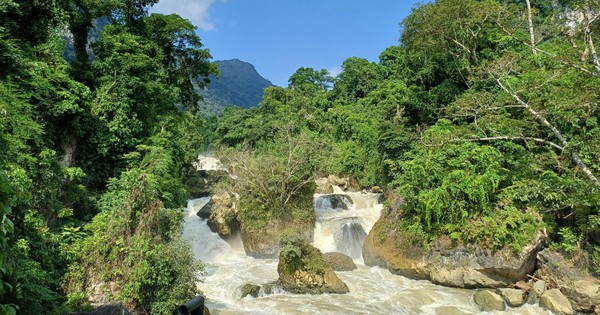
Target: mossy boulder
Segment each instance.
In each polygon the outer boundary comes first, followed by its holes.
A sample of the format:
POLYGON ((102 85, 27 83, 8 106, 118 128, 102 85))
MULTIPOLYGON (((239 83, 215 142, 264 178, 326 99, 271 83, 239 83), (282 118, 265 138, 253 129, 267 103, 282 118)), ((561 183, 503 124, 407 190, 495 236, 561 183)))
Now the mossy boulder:
POLYGON ((322 253, 316 248, 309 244, 308 240, 299 234, 288 234, 283 237, 281 243, 282 249, 280 253, 278 268, 279 278, 278 282, 286 291, 298 294, 310 294, 333 293, 341 294, 350 292, 347 285, 337 277, 332 268, 325 263, 322 253))
POLYGON ((234 194, 224 191, 212 195, 211 201, 207 205, 210 209, 210 214, 207 223, 211 230, 212 231, 219 234, 223 239, 230 239, 236 236, 240 229, 239 223, 237 219, 236 197, 234 194))
POLYGON ((255 298, 258 297, 260 290, 261 286, 248 283, 243 285, 240 288, 241 294, 241 298, 243 298, 249 295, 255 298))

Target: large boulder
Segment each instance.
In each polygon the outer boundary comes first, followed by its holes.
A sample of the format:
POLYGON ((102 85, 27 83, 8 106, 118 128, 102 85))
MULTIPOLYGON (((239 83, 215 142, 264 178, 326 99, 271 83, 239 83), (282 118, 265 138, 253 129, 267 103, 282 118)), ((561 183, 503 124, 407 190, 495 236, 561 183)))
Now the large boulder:
POLYGON ((473 298, 475 303, 479 306, 480 310, 485 312, 494 311, 505 311, 506 307, 504 299, 498 294, 489 290, 479 290, 474 293, 473 298))
POLYGON ((472 244, 455 244, 447 238, 441 236, 431 247, 426 249, 412 241, 394 222, 398 222, 401 218, 392 218, 394 212, 387 211, 371 230, 366 239, 363 249, 363 257, 366 265, 387 267, 391 272, 415 279, 425 279, 441 285, 466 288, 505 287, 520 280, 527 280, 527 275, 533 273, 536 262, 536 255, 544 246, 546 239, 544 233, 538 232, 530 244, 517 253, 508 248, 495 251, 472 244))
POLYGON ((203 219, 208 219, 210 216, 212 212, 211 198, 209 197, 205 197, 201 198, 195 199, 191 201, 191 205, 194 210, 195 213, 196 211, 196 215, 203 219))
POLYGON ((316 179, 315 180, 316 187, 315 192, 317 194, 329 194, 333 193, 333 188, 327 177, 325 177, 316 179))
POLYGON ((310 294, 333 293, 341 294, 350 292, 347 285, 341 280, 337 276, 331 267, 326 264, 320 251, 308 243, 306 239, 300 235, 295 234, 285 236, 282 242, 282 249, 279 257, 278 270, 279 277, 278 282, 286 291, 298 294, 310 294))
POLYGON ((518 307, 522 306, 525 302, 525 298, 526 292, 522 290, 518 289, 508 288, 500 288, 497 293, 505 300, 507 305, 511 307, 518 307))
POLYGON ((260 228, 253 226, 251 220, 247 225, 241 224, 241 236, 246 254, 252 257, 261 259, 276 258, 279 256, 281 249, 280 241, 285 233, 296 233, 300 234, 305 238, 311 241, 314 236, 314 225, 303 221, 287 220, 272 218, 269 222, 265 222, 260 228))
POLYGON ((332 267, 334 271, 349 271, 357 269, 357 267, 352 258, 344 254, 335 252, 324 253, 323 256, 325 263, 332 267))
POLYGON ((235 195, 225 192, 221 192, 212 196, 211 200, 207 206, 210 207, 210 215, 207 222, 212 231, 219 234, 222 238, 227 239, 233 238, 239 231, 239 224, 237 220, 236 198, 235 195))
POLYGON ((568 315, 575 314, 568 299, 562 294, 560 290, 556 289, 552 289, 543 293, 540 298, 539 305, 557 314, 564 315, 568 315))
POLYGON ((559 253, 546 249, 538 253, 538 269, 535 274, 535 277, 544 280, 550 288, 554 288, 559 289, 570 302, 576 312, 590 313, 594 312, 596 305, 600 304, 600 280, 590 275, 588 271, 574 266, 572 262, 559 253))

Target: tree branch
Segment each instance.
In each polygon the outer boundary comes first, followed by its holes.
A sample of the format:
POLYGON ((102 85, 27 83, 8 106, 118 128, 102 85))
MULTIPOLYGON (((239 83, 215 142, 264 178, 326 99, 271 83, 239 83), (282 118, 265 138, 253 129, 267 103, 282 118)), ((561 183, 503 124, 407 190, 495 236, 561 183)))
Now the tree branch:
POLYGON ((564 148, 555 143, 544 139, 532 137, 520 136, 496 136, 494 137, 481 137, 477 138, 455 139, 450 140, 447 142, 476 142, 491 141, 500 140, 523 141, 532 141, 541 143, 549 145, 563 152, 564 148))
MULTIPOLYGON (((553 133, 559 140, 564 150, 568 146, 568 142, 559 130, 553 125, 543 116, 532 108, 528 103, 524 101, 517 95, 513 93, 508 89, 507 89, 499 78, 496 78, 497 83, 503 90, 514 98, 517 102, 525 107, 529 112, 533 116, 543 125, 549 128, 553 133)), ((581 160, 576 152, 572 152, 571 155, 572 158, 575 162, 583 171, 586 175, 595 185, 600 186, 600 182, 598 180, 584 162, 581 160)))

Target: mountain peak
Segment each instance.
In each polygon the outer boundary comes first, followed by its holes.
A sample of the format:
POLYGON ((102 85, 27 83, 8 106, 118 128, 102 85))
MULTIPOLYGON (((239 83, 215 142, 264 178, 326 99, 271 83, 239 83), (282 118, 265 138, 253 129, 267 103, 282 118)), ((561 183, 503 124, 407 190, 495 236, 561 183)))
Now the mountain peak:
POLYGON ((231 59, 229 60, 218 60, 214 62, 218 64, 221 75, 217 78, 213 76, 209 77, 211 82, 205 90, 200 92, 205 99, 200 103, 200 108, 202 113, 208 115, 218 115, 228 106, 236 106, 244 108, 248 108, 256 106, 261 102, 264 88, 274 85, 271 82, 260 75, 252 64, 238 59, 231 59))

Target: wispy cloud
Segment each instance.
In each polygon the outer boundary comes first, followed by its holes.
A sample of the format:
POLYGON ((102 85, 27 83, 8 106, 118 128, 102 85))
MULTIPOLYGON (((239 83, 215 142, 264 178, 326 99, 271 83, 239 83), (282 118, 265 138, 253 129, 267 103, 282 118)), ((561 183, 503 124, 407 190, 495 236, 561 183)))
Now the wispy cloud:
POLYGON ((210 20, 209 10, 211 6, 216 0, 162 0, 152 7, 151 12, 166 14, 175 13, 189 20, 200 29, 206 31, 211 31, 216 29, 216 27, 210 20))
POLYGON ((327 70, 331 76, 335 78, 336 77, 342 72, 342 70, 341 66, 336 66, 332 68, 328 70, 327 70))

